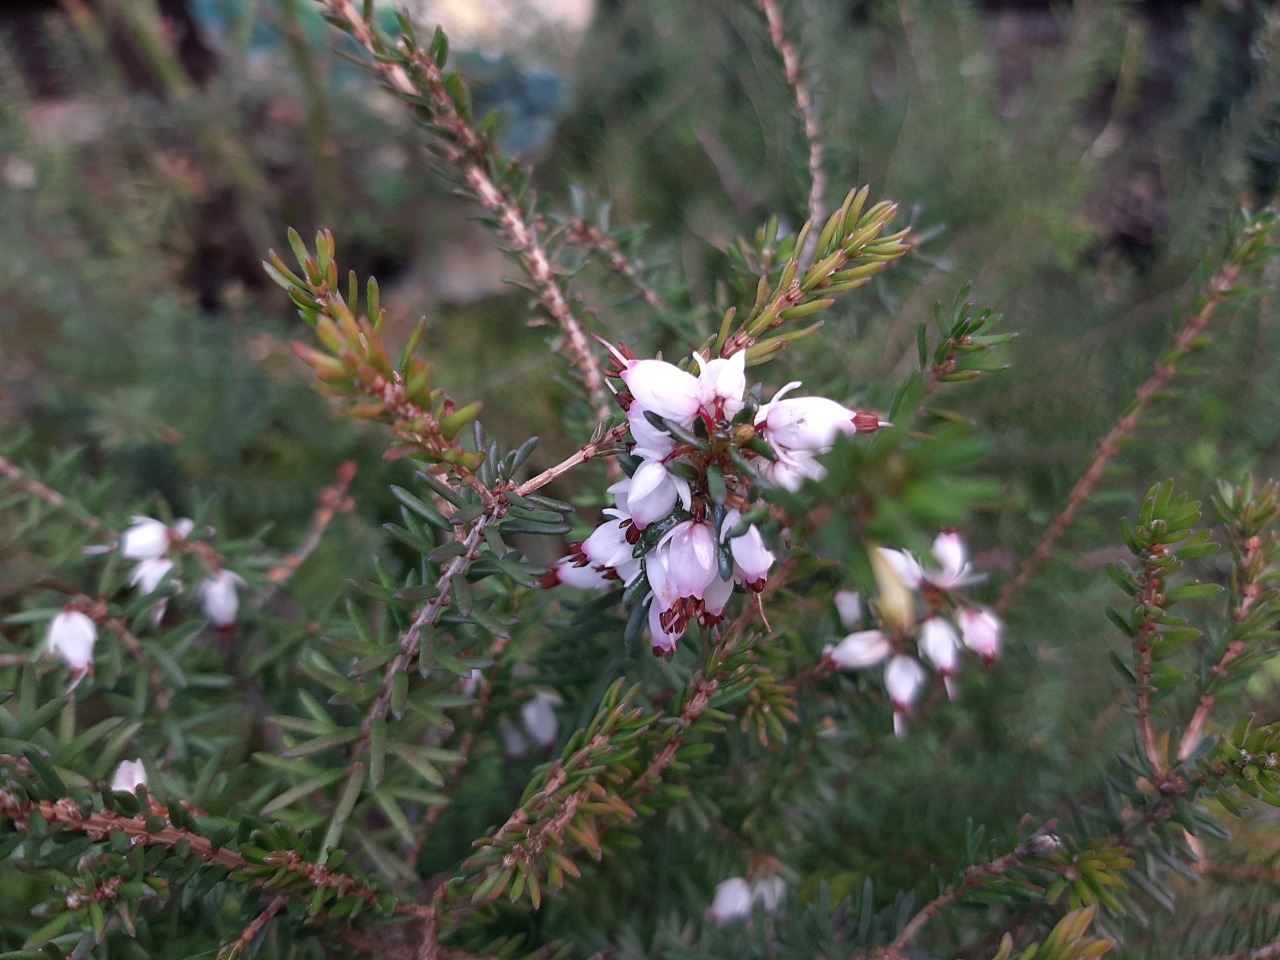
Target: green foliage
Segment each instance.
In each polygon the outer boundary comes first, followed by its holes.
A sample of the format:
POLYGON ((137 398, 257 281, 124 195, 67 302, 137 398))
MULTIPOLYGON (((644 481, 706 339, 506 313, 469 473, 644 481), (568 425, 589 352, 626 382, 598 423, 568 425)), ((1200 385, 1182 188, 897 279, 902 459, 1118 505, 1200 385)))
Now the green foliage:
MULTIPOLYGON (((1276 324, 1269 296, 1275 215, 1227 210, 1271 192, 1276 16, 1263 5, 1202 12, 1177 107, 1150 117, 1135 105, 1147 56, 1136 11, 1102 2, 1063 14, 1061 41, 1019 86, 984 39, 982 12, 966 3, 870 3, 857 23, 840 3, 774 8, 808 79, 828 170, 844 201, 806 208, 813 144, 795 136, 806 96, 783 80, 788 56, 751 4, 604 4, 583 53, 563 61, 579 99, 536 169, 499 151, 500 117, 476 118, 465 64, 443 36, 346 0, 322 5, 359 69, 338 70, 311 10, 236 4, 226 71, 202 87, 185 74, 151 5, 109 2, 55 22, 50 42, 77 71, 68 92, 108 90, 121 111, 112 133, 78 144, 39 139, 36 99, 6 59, 0 66, 0 274, 6 281, 0 463, 0 952, 11 957, 639 956, 997 956, 997 960, 1231 954, 1274 949, 1275 830, 1252 801, 1280 806, 1280 727, 1273 723, 1280 504, 1276 474, 1276 324), (673 442, 669 469, 692 493, 625 543, 640 561, 685 523, 713 523, 716 574, 729 583, 736 541, 757 530, 776 558, 764 585, 740 589, 659 660, 647 651, 649 571, 594 595, 557 585, 617 483, 642 462, 611 392, 626 394, 591 333, 693 369, 744 352, 754 383, 734 416, 646 420, 673 442), (901 701, 879 668, 837 671, 831 649, 877 626, 887 604, 882 545, 925 559, 907 600, 913 622, 997 609, 1004 656, 968 661, 901 701), (759 482, 788 451, 758 420, 774 390, 790 380, 859 411, 796 490, 759 482), (420 304, 434 260, 475 258, 462 217, 478 216, 516 273, 515 292, 470 305, 420 304), (1153 165, 1164 219, 1139 257, 1121 254, 1104 184, 1134 183, 1153 165), (244 72, 253 28, 279 14, 289 63, 259 87, 244 72), (130 94, 110 37, 131 36, 160 93, 130 94), (963 530, 975 555, 928 560, 939 531, 963 530), (845 623, 830 601, 840 589, 880 602, 845 623), (73 633, 87 621, 98 636, 90 665, 77 665, 73 633), (1169 475, 1181 490, 1217 488, 1210 528, 1169 475), (411 124, 386 118, 370 98, 376 78, 411 124), (293 259, 256 264, 289 224, 293 259), (164 528, 155 557, 136 546, 147 522, 164 528), (731 877, 748 899, 707 909, 731 877), (146 782, 112 785, 136 756, 146 782), (1119 539, 1132 557, 1100 576, 1119 539), (891 737, 892 715, 911 712, 905 739, 891 737)), ((884 641, 896 661, 928 656, 904 627, 884 641)))

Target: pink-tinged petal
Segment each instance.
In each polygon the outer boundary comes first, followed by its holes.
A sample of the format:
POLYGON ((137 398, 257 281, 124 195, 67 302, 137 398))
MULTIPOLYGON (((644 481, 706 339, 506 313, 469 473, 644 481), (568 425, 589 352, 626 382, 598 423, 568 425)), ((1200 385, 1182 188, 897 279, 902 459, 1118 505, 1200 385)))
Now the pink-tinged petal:
POLYGON ((668 563, 681 597, 693 597, 701 599, 704 591, 718 575, 718 552, 714 531, 710 524, 704 522, 686 521, 679 524, 663 538, 659 546, 665 547, 668 553, 668 563))
POLYGON ((892 652, 892 644, 885 634, 877 629, 851 633, 838 644, 824 647, 823 655, 841 669, 857 670, 876 665, 888 657, 892 652))
POLYGON ((735 574, 742 583, 749 588, 757 591, 763 587, 765 579, 775 560, 774 554, 765 547, 761 534, 755 526, 751 524, 745 534, 729 541, 729 547, 735 563, 735 574))
POLYGON ((626 532, 622 520, 612 519, 601 523, 582 545, 582 553, 595 565, 614 568, 632 558, 633 547, 626 539, 626 532))
POLYGON ((119 763, 113 773, 110 785, 110 790, 133 793, 138 786, 148 787, 148 780, 144 766, 140 759, 135 760, 126 760, 119 763))
POLYGON ((821 480, 826 474, 826 468, 816 460, 812 454, 787 450, 783 448, 775 448, 777 459, 771 462, 757 461, 762 476, 766 482, 789 492, 795 492, 799 490, 806 479, 821 480))
POLYGON ((647 359, 629 362, 622 372, 621 376, 629 391, 640 405, 664 418, 686 425, 691 424, 701 405, 701 389, 698 379, 691 374, 663 361, 647 359))
POLYGON ((629 428, 635 444, 632 453, 638 457, 650 459, 662 459, 674 449, 675 441, 670 435, 658 429, 644 415, 644 408, 637 403, 632 405, 628 415, 629 428))
POLYGON ((718 575, 711 582, 704 591, 702 599, 705 613, 713 618, 719 618, 722 614, 733 593, 734 582, 720 579, 718 575))
POLYGON ((668 655, 673 654, 677 647, 679 639, 683 636, 685 630, 669 631, 662 625, 661 618, 662 610, 656 598, 650 604, 648 615, 648 621, 651 637, 651 643, 654 653, 658 655, 668 655))
POLYGON ((189 518, 180 518, 173 523, 170 529, 174 537, 184 540, 189 537, 195 526, 194 521, 189 518))
POLYGON ((96 626, 93 620, 82 612, 74 610, 64 610, 51 620, 46 639, 46 648, 49 652, 60 656, 67 664, 74 674, 83 675, 91 669, 93 660, 93 648, 97 638, 96 626))
POLYGON ((985 662, 990 663, 1000 656, 1002 625, 999 619, 990 611, 962 607, 957 613, 964 645, 981 656, 985 662))
POLYGON ((941 568, 939 571, 923 571, 923 578, 939 588, 948 589, 964 586, 982 579, 980 575, 973 574, 967 558, 967 549, 960 535, 954 532, 940 533, 932 545, 931 552, 941 568))

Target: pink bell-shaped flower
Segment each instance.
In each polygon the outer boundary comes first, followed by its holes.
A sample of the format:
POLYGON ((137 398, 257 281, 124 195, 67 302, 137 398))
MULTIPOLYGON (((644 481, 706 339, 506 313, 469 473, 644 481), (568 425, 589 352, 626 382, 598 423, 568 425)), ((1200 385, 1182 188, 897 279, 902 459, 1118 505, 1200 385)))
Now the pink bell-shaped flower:
POLYGON ((958 618, 964 645, 979 655, 988 665, 1000 656, 1002 625, 999 619, 990 611, 961 607, 958 613, 958 618))
POLYGON ((139 758, 135 760, 126 760, 119 763, 113 773, 110 783, 111 790, 133 793, 139 785, 146 787, 148 783, 147 775, 143 763, 139 758))

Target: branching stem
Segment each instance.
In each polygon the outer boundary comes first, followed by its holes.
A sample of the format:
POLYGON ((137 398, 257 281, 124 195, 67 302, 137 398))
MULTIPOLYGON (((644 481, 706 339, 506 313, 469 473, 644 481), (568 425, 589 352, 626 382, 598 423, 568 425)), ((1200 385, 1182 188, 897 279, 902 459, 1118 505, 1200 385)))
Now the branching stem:
POLYGON ((374 35, 371 25, 363 19, 352 0, 326 0, 330 14, 348 25, 352 35, 373 57, 371 65, 392 89, 429 105, 436 123, 446 134, 436 139, 443 158, 460 166, 464 182, 482 206, 492 214, 520 264, 535 285, 538 300, 561 329, 571 360, 583 378, 596 419, 602 423, 611 413, 609 397, 598 360, 591 351, 585 330, 569 305, 568 299, 556 276, 536 224, 510 189, 492 179, 485 161, 491 158, 491 147, 459 113, 444 82, 444 75, 435 60, 423 51, 413 53, 413 64, 424 80, 420 86, 402 65, 387 59, 385 45, 374 35))
POLYGON ((1096 448, 1092 461, 1069 493, 1066 505, 1045 531, 1032 553, 1024 561, 1016 576, 1004 585, 996 605, 996 613, 1004 613, 1025 588, 1042 565, 1048 560, 1061 537, 1072 523, 1077 512, 1092 494, 1107 466, 1118 454, 1124 441, 1135 431, 1145 412, 1177 372, 1177 364, 1195 348, 1196 342, 1219 307, 1228 300, 1243 268, 1241 263, 1232 259, 1217 271, 1207 283, 1202 305, 1178 333, 1169 352, 1163 356, 1146 382, 1140 386, 1127 412, 1120 417, 1096 448))
MULTIPOLYGON (((802 71, 796 46, 787 35, 777 0, 759 0, 760 6, 766 17, 770 39, 783 61, 784 77, 793 94, 796 108, 802 122, 808 149, 809 190, 807 204, 808 219, 818 226, 824 212, 824 198, 826 190, 826 176, 823 166, 823 147, 817 107, 802 71)), ((801 262, 807 264, 812 258, 817 240, 817 233, 811 231, 801 254, 801 262)))

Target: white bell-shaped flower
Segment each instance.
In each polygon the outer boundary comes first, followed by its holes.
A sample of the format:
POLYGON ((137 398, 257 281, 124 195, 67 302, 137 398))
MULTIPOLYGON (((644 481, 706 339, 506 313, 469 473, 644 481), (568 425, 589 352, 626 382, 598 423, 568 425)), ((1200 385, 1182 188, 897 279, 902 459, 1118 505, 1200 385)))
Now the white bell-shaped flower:
POLYGON ((653 359, 628 361, 620 376, 641 408, 685 426, 690 426, 702 404, 702 386, 697 377, 667 362, 653 359))
POLYGON ((128 582, 130 586, 138 586, 141 594, 146 595, 154 592, 174 566, 173 561, 164 555, 143 560, 136 564, 130 574, 128 582))
POLYGON ((554 709, 564 702, 557 692, 546 690, 539 690, 534 693, 533 697, 522 705, 520 713, 521 721, 525 731, 535 744, 544 750, 548 749, 556 743, 558 736, 558 720, 554 709))
POLYGON ((217 571, 200 583, 199 590, 205 615, 217 628, 224 628, 234 624, 237 616, 239 603, 237 587, 246 583, 238 574, 224 568, 217 571))
POLYGON ((626 509, 636 527, 642 529, 650 524, 667 516, 679 500, 687 507, 691 501, 691 493, 688 481, 676 476, 668 470, 663 461, 651 459, 643 461, 630 478, 614 484, 608 490, 621 502, 625 502, 626 509))
POLYGON ((854 591, 841 589, 835 592, 833 599, 841 625, 848 630, 852 630, 861 624, 863 616, 863 605, 861 595, 854 591))
POLYGON ((168 528, 162 521, 144 516, 133 516, 133 524, 120 535, 119 552, 125 558, 135 560, 146 560, 160 557, 168 551, 170 538, 168 528))
POLYGON ((910 711, 929 677, 925 669, 914 657, 899 653, 890 659, 885 670, 885 683, 894 711, 894 734, 900 738, 906 733, 905 716, 910 711))
POLYGON ((744 877, 732 877, 718 884, 715 890, 712 903, 707 912, 708 918, 718 926, 750 915, 754 901, 753 891, 749 882, 744 877))
POLYGON ((922 575, 924 580, 942 589, 951 589, 969 584, 981 579, 980 575, 974 574, 968 561, 968 551, 963 539, 957 532, 949 531, 939 534, 933 543, 931 552, 941 569, 937 571, 923 570, 922 575))
POLYGON ((866 630, 851 633, 835 646, 827 645, 823 651, 824 656, 841 669, 852 670, 860 670, 880 663, 892 653, 892 645, 887 635, 878 630, 866 630))
MULTIPOLYGON (((763 588, 768 572, 775 561, 774 554, 766 548, 762 536, 754 524, 749 526, 744 534, 728 541, 734 564, 735 578, 746 587, 757 592, 763 588)), ((722 524, 722 536, 736 527, 742 519, 738 510, 728 510, 722 524)))
POLYGON ((850 435, 857 432, 855 412, 829 399, 821 397, 804 397, 781 399, 786 393, 798 386, 800 382, 792 382, 778 392, 770 403, 762 407, 756 419, 757 425, 764 425, 769 442, 776 448, 781 447, 793 452, 820 453, 828 451, 840 434, 850 435))
POLYGON ((659 550, 666 548, 668 559, 668 571, 673 580, 678 596, 702 599, 705 590, 718 575, 718 554, 714 530, 709 523, 690 520, 679 524, 668 533, 659 544, 659 550))
POLYGON ((938 617, 931 617, 923 622, 918 645, 921 654, 931 663, 944 679, 944 684, 950 699, 955 700, 955 690, 953 679, 959 667, 960 639, 953 625, 948 621, 938 617))
POLYGON ((84 613, 76 610, 64 610, 51 620, 46 637, 46 650, 61 657, 67 664, 75 678, 72 687, 92 669, 93 648, 97 638, 96 626, 93 620, 84 613))

